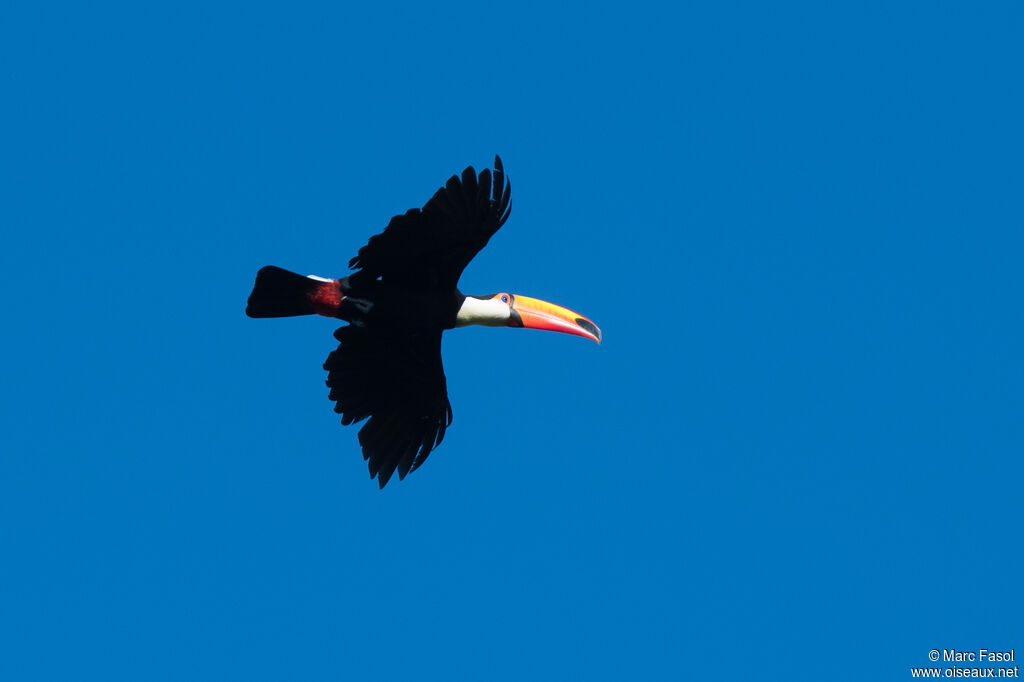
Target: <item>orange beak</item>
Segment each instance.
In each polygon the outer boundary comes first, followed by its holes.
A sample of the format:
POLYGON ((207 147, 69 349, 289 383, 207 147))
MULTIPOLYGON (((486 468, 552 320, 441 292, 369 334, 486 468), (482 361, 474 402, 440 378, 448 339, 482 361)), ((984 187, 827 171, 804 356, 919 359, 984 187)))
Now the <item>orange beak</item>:
POLYGON ((590 320, 566 308, 541 300, 514 294, 511 306, 512 314, 506 326, 554 331, 571 334, 591 339, 600 344, 602 336, 599 328, 590 320))

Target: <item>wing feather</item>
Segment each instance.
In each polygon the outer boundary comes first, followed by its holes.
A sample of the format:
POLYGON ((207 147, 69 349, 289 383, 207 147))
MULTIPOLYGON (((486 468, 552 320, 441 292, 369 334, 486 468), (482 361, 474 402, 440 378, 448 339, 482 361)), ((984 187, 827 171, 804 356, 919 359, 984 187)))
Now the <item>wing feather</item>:
POLYGON ((461 175, 453 175, 421 209, 412 209, 403 214, 393 217, 383 232, 370 238, 348 265, 359 272, 352 277, 382 278, 387 281, 419 286, 455 288, 463 270, 508 218, 511 192, 510 183, 506 180, 500 158, 496 156, 493 171, 484 168, 478 175, 472 166, 466 168, 461 175))
POLYGON ((397 470, 400 479, 420 466, 441 440, 452 416, 440 354, 441 330, 421 331, 413 333, 349 326, 340 327, 335 333, 340 346, 329 355, 324 365, 328 373, 327 383, 331 400, 336 401, 335 411, 342 415, 342 424, 346 425, 368 419, 357 435, 372 479, 376 477, 382 489, 397 470))

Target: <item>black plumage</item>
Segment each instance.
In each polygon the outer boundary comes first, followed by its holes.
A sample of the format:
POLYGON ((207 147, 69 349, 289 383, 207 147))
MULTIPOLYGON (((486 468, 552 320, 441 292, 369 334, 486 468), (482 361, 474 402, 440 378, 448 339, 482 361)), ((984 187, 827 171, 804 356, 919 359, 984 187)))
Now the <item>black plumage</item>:
POLYGON ((338 329, 335 334, 340 346, 329 355, 324 367, 329 372, 327 382, 330 389, 330 399, 336 401, 335 411, 342 414, 342 424, 346 425, 369 418, 359 433, 359 440, 371 477, 377 476, 382 488, 397 469, 400 479, 421 464, 433 448, 440 444, 452 418, 440 353, 441 329, 416 331, 380 329, 350 325, 338 329))
POLYGON ((464 297, 457 289, 458 280, 465 267, 509 217, 510 188, 499 157, 495 157, 494 170, 485 169, 478 174, 469 166, 460 176, 454 176, 422 207, 394 217, 383 232, 370 238, 348 265, 357 271, 340 282, 345 298, 338 316, 351 322, 334 333, 340 344, 324 363, 330 395, 345 425, 366 419, 358 438, 372 478, 376 476, 382 489, 396 470, 400 479, 421 465, 442 439, 453 418, 440 353, 442 330, 454 327, 455 317, 464 297))
POLYGON ((505 178, 501 158, 496 156, 494 172, 486 168, 477 175, 472 167, 465 168, 461 177, 453 175, 421 209, 413 209, 392 218, 384 232, 370 238, 368 242, 348 264, 359 271, 350 278, 355 283, 374 278, 415 288, 419 291, 430 288, 449 292, 455 289, 464 268, 506 221, 510 214, 510 184, 505 178))

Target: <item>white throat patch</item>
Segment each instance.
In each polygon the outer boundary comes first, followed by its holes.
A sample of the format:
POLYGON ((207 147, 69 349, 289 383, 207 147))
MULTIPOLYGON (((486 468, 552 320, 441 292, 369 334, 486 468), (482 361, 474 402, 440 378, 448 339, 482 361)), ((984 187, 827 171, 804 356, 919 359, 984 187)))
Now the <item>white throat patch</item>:
POLYGON ((505 326, 511 315, 509 305, 500 301, 500 299, 480 299, 467 296, 458 312, 455 325, 457 327, 472 325, 497 326, 505 326))

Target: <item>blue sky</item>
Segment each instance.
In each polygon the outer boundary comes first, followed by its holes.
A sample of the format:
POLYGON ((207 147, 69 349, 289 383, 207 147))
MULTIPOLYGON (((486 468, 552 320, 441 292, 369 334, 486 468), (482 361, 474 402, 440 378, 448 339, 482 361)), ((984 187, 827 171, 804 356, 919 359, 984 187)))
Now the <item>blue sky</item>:
POLYGON ((843 5, 503 3, 363 6, 169 3, 156 5, 14 3, 1 11, 3 289, 5 293, 0 475, 0 679, 336 680, 903 679, 935 649, 1023 649, 1021 558, 1024 344, 1021 304, 1024 13, 1017 4, 932 2, 843 5), (513 186, 513 216, 462 276, 463 292, 513 291, 566 305, 599 323, 605 342, 520 330, 462 329, 446 334, 443 352, 455 422, 424 468, 381 492, 367 476, 352 427, 341 428, 323 385, 334 325, 327 319, 248 320, 242 312, 256 270, 267 263, 332 277, 392 215, 422 204, 451 173, 501 154, 513 186))

